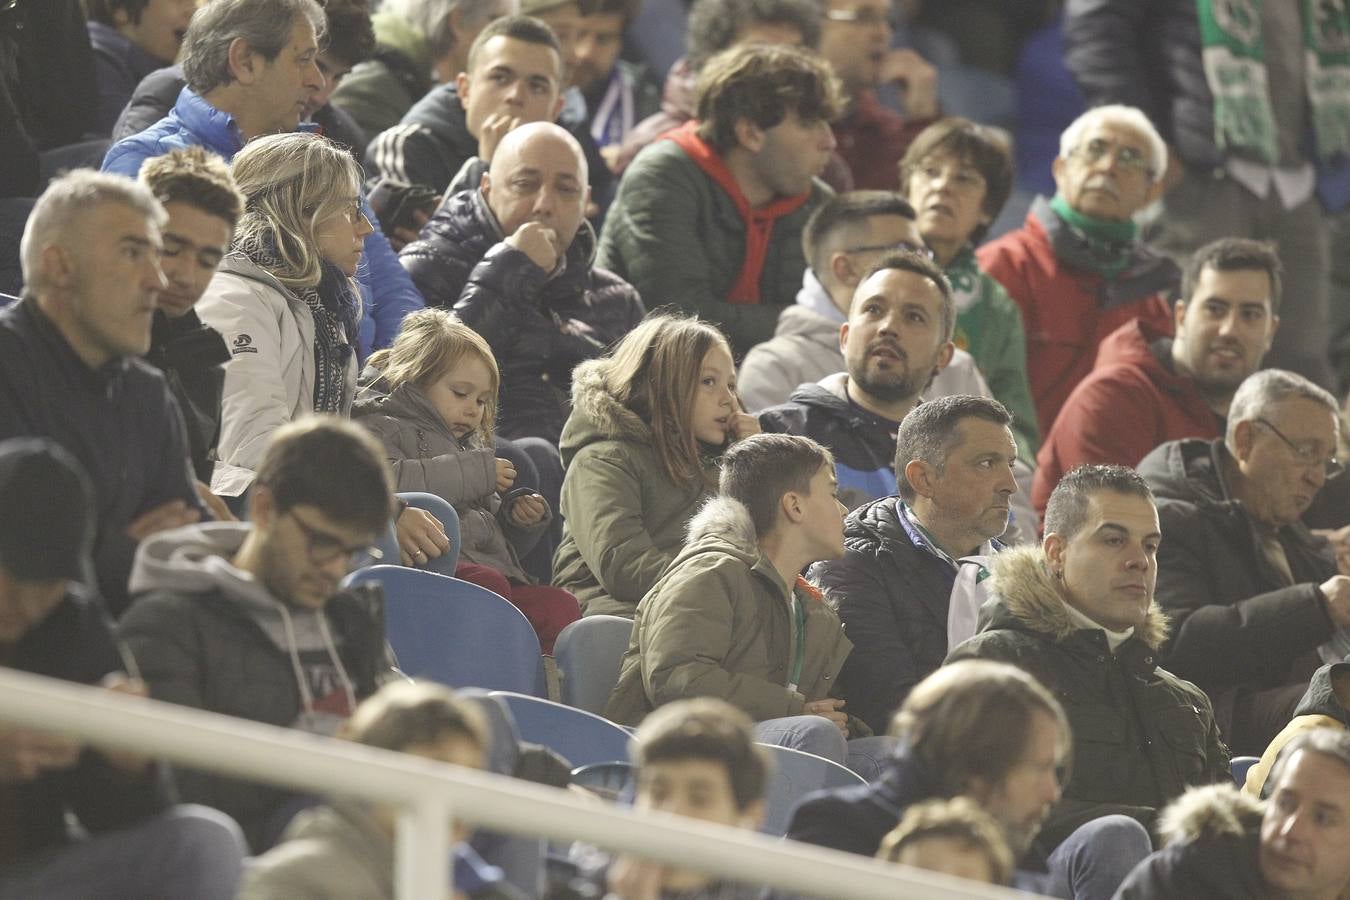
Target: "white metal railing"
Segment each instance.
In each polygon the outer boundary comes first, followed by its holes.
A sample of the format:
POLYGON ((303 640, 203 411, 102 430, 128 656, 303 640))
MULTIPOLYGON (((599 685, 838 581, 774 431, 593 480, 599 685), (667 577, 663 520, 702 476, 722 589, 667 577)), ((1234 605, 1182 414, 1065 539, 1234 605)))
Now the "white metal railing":
POLYGON ((411 756, 0 668, 0 721, 58 732, 109 748, 152 754, 175 763, 316 793, 349 795, 401 806, 397 838, 397 895, 400 900, 444 895, 450 817, 503 832, 563 840, 577 840, 730 879, 839 900, 888 900, 900 896, 922 900, 1025 900, 1029 895, 872 861, 856 856, 662 814, 644 814, 579 800, 568 793, 495 774, 460 769, 411 756))

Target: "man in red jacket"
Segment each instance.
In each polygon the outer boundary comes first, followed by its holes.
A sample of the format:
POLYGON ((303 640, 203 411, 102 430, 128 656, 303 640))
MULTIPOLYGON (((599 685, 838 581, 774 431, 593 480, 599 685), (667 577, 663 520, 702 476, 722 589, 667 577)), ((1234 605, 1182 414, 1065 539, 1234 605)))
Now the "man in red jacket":
POLYGON ((1023 227, 985 245, 976 253, 980 268, 1001 283, 1023 312, 1027 343, 1027 369, 1041 433, 1048 434, 1066 398, 1091 370, 1100 342, 1124 323, 1137 317, 1166 336, 1172 334, 1172 316, 1163 294, 1176 286, 1178 270, 1172 262, 1147 250, 1139 239, 1132 216, 1158 196, 1167 160, 1166 145, 1146 117, 1136 108, 1106 105, 1087 111, 1062 134, 1059 155, 1052 166, 1058 192, 1052 199, 1037 198, 1023 227))
POLYGON ((1211 439, 1222 434, 1230 403, 1239 384, 1260 367, 1278 329, 1282 269, 1276 252, 1270 244, 1242 238, 1224 238, 1203 247, 1189 261, 1182 280, 1182 298, 1175 307, 1175 340, 1142 318, 1127 322, 1102 341, 1092 373, 1069 395, 1039 453, 1031 498, 1040 514, 1061 475, 1085 463, 1112 463, 1133 467, 1156 446, 1168 441, 1191 437, 1211 439))

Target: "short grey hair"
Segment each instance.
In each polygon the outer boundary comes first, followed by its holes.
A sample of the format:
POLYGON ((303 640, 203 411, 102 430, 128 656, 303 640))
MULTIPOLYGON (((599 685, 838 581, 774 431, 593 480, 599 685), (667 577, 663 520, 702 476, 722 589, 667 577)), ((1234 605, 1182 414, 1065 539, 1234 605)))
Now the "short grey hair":
POLYGON ((500 16, 514 14, 518 8, 518 0, 384 0, 381 10, 404 20, 426 36, 433 59, 440 59, 455 47, 455 35, 451 26, 451 14, 460 10, 461 25, 471 30, 500 16))
POLYGON ((1267 788, 1263 789, 1263 797, 1268 796, 1267 787, 1271 791, 1293 756, 1300 751, 1319 753, 1341 764, 1350 775, 1350 732, 1330 727, 1320 727, 1298 735, 1287 743, 1280 751, 1266 781, 1267 788))
POLYGON ((1270 408, 1290 399, 1303 398, 1322 404, 1339 420, 1339 405, 1332 394, 1301 375, 1281 369, 1266 369, 1248 376, 1239 386, 1231 402, 1226 426, 1225 443, 1230 452, 1235 452, 1235 439, 1237 426, 1242 422, 1255 420, 1264 416, 1270 408))
POLYGON ((1008 427, 1012 421, 1012 415, 998 400, 972 395, 952 395, 922 402, 905 417, 898 430, 896 452, 894 463, 898 492, 901 498, 907 502, 915 500, 915 492, 905 476, 905 468, 912 460, 919 460, 942 469, 947 457, 955 447, 960 434, 959 427, 966 419, 975 418, 1008 427))
POLYGON ((80 236, 72 233, 83 219, 99 207, 111 203, 121 204, 141 213, 159 228, 163 228, 168 219, 167 213, 147 186, 123 176, 77 168, 54 179, 38 199, 27 220, 20 244, 20 260, 23 279, 29 293, 38 293, 46 287, 41 257, 44 248, 53 244, 63 244, 74 247, 81 243, 80 236))
POLYGON ((326 27, 326 15, 317 0, 211 0, 193 15, 182 44, 181 65, 187 84, 200 95, 233 81, 229 61, 229 49, 234 40, 242 40, 269 61, 274 60, 287 44, 295 21, 302 16, 308 19, 318 40, 322 42, 326 27))
POLYGON ((1155 184, 1164 177, 1168 160, 1168 153, 1166 143, 1148 117, 1137 108, 1120 104, 1109 104, 1089 109, 1072 122, 1060 136, 1059 158, 1066 160, 1079 145, 1085 132, 1091 127, 1105 121, 1109 121, 1132 129, 1144 136, 1150 147, 1151 162, 1150 177, 1155 184))

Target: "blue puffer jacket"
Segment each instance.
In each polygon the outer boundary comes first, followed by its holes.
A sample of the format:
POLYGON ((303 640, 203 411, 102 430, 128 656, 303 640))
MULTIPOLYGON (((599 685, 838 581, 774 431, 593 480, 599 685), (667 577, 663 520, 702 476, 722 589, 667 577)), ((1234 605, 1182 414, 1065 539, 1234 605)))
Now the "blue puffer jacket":
POLYGON ((497 434, 512 440, 535 435, 557 445, 568 413, 572 370, 581 362, 598 356, 639 323, 646 312, 635 288, 616 275, 594 265, 596 238, 590 226, 584 222, 569 245, 559 272, 547 273, 520 251, 505 243, 500 224, 477 188, 449 196, 421 232, 421 238, 403 249, 400 260, 430 305, 452 307, 458 316, 488 341, 501 370, 501 384, 497 434))
MULTIPOLYGON (((189 87, 184 87, 170 113, 148 129, 117 142, 109 150, 101 167, 105 171, 135 177, 145 160, 188 146, 202 146, 230 162, 243 145, 244 139, 232 116, 212 106, 189 87)), ((365 310, 359 337, 358 355, 363 359, 373 350, 388 346, 396 335, 403 319, 409 313, 425 306, 422 297, 398 261, 373 212, 363 198, 363 211, 374 227, 363 243, 365 251, 357 275, 361 288, 365 310)), ((312 127, 302 124, 302 131, 312 127)))

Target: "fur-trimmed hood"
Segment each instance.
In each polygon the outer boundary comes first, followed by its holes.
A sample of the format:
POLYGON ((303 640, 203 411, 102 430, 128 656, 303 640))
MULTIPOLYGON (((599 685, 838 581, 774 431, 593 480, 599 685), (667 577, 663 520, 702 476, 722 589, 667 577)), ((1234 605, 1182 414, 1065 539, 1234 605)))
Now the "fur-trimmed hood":
POLYGON ((1202 838, 1225 836, 1241 837, 1258 827, 1264 812, 1264 803, 1241 792, 1233 784, 1218 784, 1192 788, 1163 810, 1159 817, 1157 831, 1164 845, 1190 842, 1202 838))
MULTIPOLYGON (((1060 642, 1081 629, 1071 617, 1061 597, 1060 588, 1047 567, 1043 551, 1038 547, 1018 547, 996 554, 991 564, 990 591, 1002 609, 986 607, 981 617, 989 617, 985 630, 1019 624, 1029 629, 1051 635, 1060 642)), ((1155 651, 1162 646, 1168 635, 1167 617, 1155 600, 1149 609, 1145 622, 1135 630, 1135 637, 1155 651)))
POLYGON ((649 443, 652 439, 651 427, 634 412, 623 405, 611 391, 605 374, 609 364, 608 360, 598 359, 580 363, 572 373, 572 411, 562 435, 560 448, 565 460, 586 444, 601 440, 619 440, 649 443))
POLYGON ((689 522, 685 547, 676 561, 711 550, 734 555, 753 567, 762 557, 757 541, 757 533, 747 507, 739 501, 721 496, 713 496, 705 502, 698 512, 689 522))

